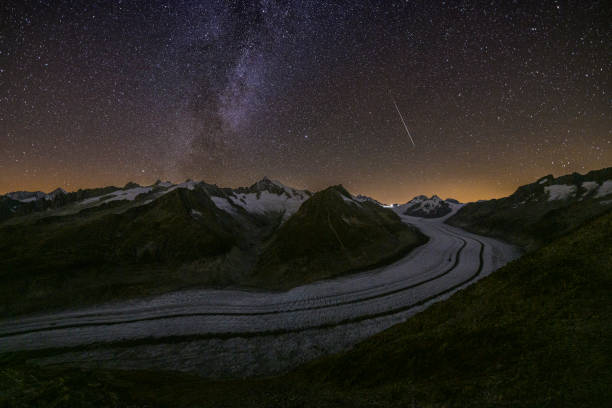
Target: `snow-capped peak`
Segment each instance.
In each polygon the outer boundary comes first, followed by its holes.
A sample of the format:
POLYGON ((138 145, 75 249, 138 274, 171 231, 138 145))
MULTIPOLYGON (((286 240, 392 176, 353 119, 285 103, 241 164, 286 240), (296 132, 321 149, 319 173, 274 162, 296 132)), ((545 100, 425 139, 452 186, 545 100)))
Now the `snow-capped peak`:
MULTIPOLYGON (((257 214, 263 214, 271 212, 280 212, 284 213, 284 219, 286 219, 298 210, 302 203, 308 199, 312 194, 306 190, 298 190, 284 185, 265 176, 263 179, 255 183, 249 187, 241 187, 234 190, 228 196, 226 200, 236 206, 244 208, 247 212, 257 214)), ((227 210, 232 208, 218 202, 218 200, 215 202, 220 209, 227 210)))
POLYGON ((300 194, 302 191, 294 189, 285 185, 278 181, 272 180, 265 175, 262 179, 256 182, 249 187, 243 187, 236 189, 240 193, 260 193, 265 191, 279 195, 284 194, 290 197, 296 194, 300 194))
POLYGON ((356 196, 355 195, 354 199, 359 202, 370 202, 376 204, 380 206, 384 206, 384 204, 375 199, 368 196, 362 195, 360 194, 356 196))
POLYGON ((154 186, 163 187, 161 188, 166 188, 170 187, 174 185, 173 183, 169 181, 165 181, 157 180, 154 186))
POLYGON ((419 195, 414 198, 405 204, 395 207, 400 213, 406 215, 429 218, 434 218, 441 217, 451 212, 459 204, 454 202, 457 200, 448 201, 442 200, 439 196, 435 195, 429 198, 424 195, 419 195))
POLYGON ((28 191, 19 191, 7 193, 5 196, 12 199, 20 202, 25 203, 36 201, 42 199, 49 200, 53 200, 56 196, 60 195, 67 194, 66 191, 61 188, 58 188, 47 194, 41 191, 30 192, 28 191))
POLYGON ((6 196, 13 200, 19 201, 23 203, 31 202, 36 200, 45 198, 46 194, 44 192, 40 191, 31 192, 27 191, 17 191, 15 192, 11 192, 6 194, 6 196))
POLYGON ((48 200, 52 200, 56 198, 58 196, 67 194, 67 193, 64 189, 60 188, 57 188, 45 196, 45 199, 48 200))
POLYGON ((441 198, 436 195, 432 195, 431 199, 424 195, 419 195, 414 198, 407 203, 407 204, 426 203, 431 203, 438 204, 443 201, 441 198))
POLYGON ((166 191, 168 192, 172 191, 178 188, 184 188, 190 190, 194 190, 197 184, 199 184, 199 183, 190 179, 188 179, 184 182, 179 184, 173 185, 171 185, 169 189, 166 191))
POLYGON ((138 196, 142 194, 146 194, 152 191, 152 187, 140 187, 142 186, 133 187, 134 184, 128 184, 129 188, 120 189, 113 192, 104 196, 97 196, 86 199, 80 202, 81 205, 87 205, 93 203, 100 204, 123 200, 130 201, 134 201, 138 196))

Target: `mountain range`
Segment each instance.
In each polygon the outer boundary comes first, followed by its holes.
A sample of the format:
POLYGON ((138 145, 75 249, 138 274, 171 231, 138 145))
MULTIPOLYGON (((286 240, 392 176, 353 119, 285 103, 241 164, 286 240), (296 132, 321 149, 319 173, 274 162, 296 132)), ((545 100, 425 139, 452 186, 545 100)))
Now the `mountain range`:
POLYGON ((177 184, 159 181, 148 187, 129 182, 122 188, 112 186, 67 192, 59 188, 50 193, 19 191, 0 196, 0 276, 11 285, 2 286, 2 313, 27 312, 41 305, 62 307, 112 299, 161 293, 179 288, 199 286, 227 287, 238 286, 283 290, 305 283, 349 273, 392 262, 429 239, 415 228, 401 221, 397 214, 425 218, 450 217, 444 222, 478 234, 497 237, 531 251, 612 209, 612 167, 581 175, 576 173, 556 178, 550 175, 520 187, 509 197, 463 204, 455 200, 420 195, 402 205, 386 206, 374 199, 363 195, 353 196, 341 186, 334 186, 317 193, 291 188, 266 177, 250 186, 232 189, 190 180, 177 184))
POLYGON ((436 195, 429 198, 424 195, 419 195, 403 205, 396 206, 396 209, 402 214, 416 217, 429 218, 437 218, 445 216, 449 214, 454 210, 460 208, 461 204, 457 200, 450 198, 443 200, 436 195))
MULTIPOLYGON (((612 378, 609 343, 612 312, 609 293, 612 276, 612 221, 610 168, 585 175, 548 176, 520 188, 509 197, 466 204, 447 220, 448 224, 460 223, 470 229, 502 234, 504 225, 510 231, 508 238, 527 245, 530 252, 455 295, 343 352, 319 358, 285 374, 270 377, 212 380, 186 373, 149 370, 107 370, 95 368, 85 369, 68 366, 36 366, 37 352, 0 354, 0 406, 58 406, 58 401, 68 401, 72 407, 110 406, 155 406, 190 407, 199 405, 236 407, 303 406, 337 407, 404 406, 478 406, 565 407, 607 406, 612 378), (546 231, 538 232, 549 216, 556 220, 546 231), (561 222, 564 216, 575 218, 561 222)), ((352 212, 360 208, 343 188, 336 186, 310 196, 298 210, 283 223, 281 214, 277 214, 276 241, 304 233, 304 245, 314 245, 307 250, 318 250, 308 235, 310 219, 318 229, 331 219, 335 229, 341 225, 338 217, 364 219, 384 217, 393 225, 393 217, 387 212, 352 212)), ((164 213, 181 202, 187 217, 193 208, 207 218, 212 200, 204 188, 194 186, 193 190, 178 188, 165 195, 157 212, 164 213)), ((279 253, 268 248, 262 262, 277 265, 279 253)), ((324 247, 335 239, 333 230, 323 231, 324 247)), ((291 280, 291 274, 277 267, 274 277, 291 280)), ((219 225, 231 228, 230 219, 222 218, 219 225)), ((340 236, 345 246, 349 246, 350 234, 340 236)), ((300 251, 298 244, 287 251, 300 251)))
POLYGON ((136 370, 127 371, 36 365, 37 351, 0 354, 0 406, 58 406, 58 401, 68 401, 70 406, 193 406, 199 402, 213 406, 332 406, 606 406, 612 376, 609 347, 611 310, 609 299, 612 256, 612 167, 583 174, 546 176, 518 188, 510 197, 460 204, 455 200, 421 196, 390 209, 369 197, 351 195, 343 186, 333 186, 315 193, 291 188, 265 178, 249 187, 231 189, 192 180, 179 184, 158 182, 151 186, 129 185, 54 194, 19 192, 0 197, 3 219, 0 224, 1 315, 13 317, 22 313, 93 303, 120 297, 137 297, 193 286, 238 286, 279 290, 388 263, 426 242, 428 238, 409 224, 411 217, 446 217, 439 221, 479 234, 496 236, 521 246, 527 253, 471 286, 347 350, 312 361, 288 373, 264 378, 212 380, 185 373, 136 370))
POLYGON ((570 232, 574 229, 612 209, 612 167, 583 174, 574 173, 556 178, 549 174, 532 183, 521 186, 511 195, 504 198, 468 203, 446 221, 449 224, 479 234, 497 237, 520 246, 528 250, 536 249, 549 242, 570 232))
POLYGON ((147 187, 129 183, 122 188, 110 187, 49 195, 11 193, 2 197, 4 223, 0 223, 0 277, 11 284, 1 286, 2 314, 24 312, 40 307, 64 307, 117 298, 155 294, 179 288, 198 286, 254 286, 258 288, 282 289, 391 262, 427 240, 417 229, 402 222, 394 212, 369 200, 355 198, 340 185, 315 193, 294 189, 265 177, 251 186, 234 189, 189 180, 179 185, 161 181, 147 187))

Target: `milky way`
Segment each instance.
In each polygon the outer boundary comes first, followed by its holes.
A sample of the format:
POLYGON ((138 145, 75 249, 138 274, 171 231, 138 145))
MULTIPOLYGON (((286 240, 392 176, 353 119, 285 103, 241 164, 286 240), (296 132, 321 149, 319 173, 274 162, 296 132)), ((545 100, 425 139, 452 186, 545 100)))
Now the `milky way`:
POLYGON ((502 196, 542 175, 581 172, 612 165, 610 77, 612 15, 605 2, 587 1, 249 1, 13 1, 3 2, 0 45, 0 193, 20 189, 80 188, 136 181, 145 184, 160 179, 199 179, 225 186, 247 185, 266 175, 291 185, 314 190, 341 182, 353 193, 366 193, 384 201, 404 201, 415 195, 436 193, 465 200, 502 196), (417 147, 412 145, 389 99, 389 89, 400 107, 417 147))

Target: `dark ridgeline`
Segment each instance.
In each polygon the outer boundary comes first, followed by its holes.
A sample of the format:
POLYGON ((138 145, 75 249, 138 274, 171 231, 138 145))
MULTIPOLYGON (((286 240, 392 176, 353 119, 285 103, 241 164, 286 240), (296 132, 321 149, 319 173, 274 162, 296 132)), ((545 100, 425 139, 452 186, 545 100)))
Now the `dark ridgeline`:
POLYGON ((457 213, 447 220, 448 224, 479 234, 497 237, 531 250, 539 247, 571 231, 575 228, 609 211, 612 207, 612 167, 583 174, 574 173, 555 178, 550 174, 530 184, 519 187, 512 195, 508 197, 466 204, 457 213))

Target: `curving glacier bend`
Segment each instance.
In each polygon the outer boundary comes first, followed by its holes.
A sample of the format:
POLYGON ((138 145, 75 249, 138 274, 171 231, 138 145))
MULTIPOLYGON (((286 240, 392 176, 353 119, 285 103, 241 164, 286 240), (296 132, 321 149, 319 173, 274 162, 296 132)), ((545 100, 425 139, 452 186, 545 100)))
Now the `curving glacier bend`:
POLYGON ((34 361, 43 365, 60 363, 91 367, 122 368, 143 368, 193 371, 205 376, 241 376, 277 373, 322 355, 343 350, 372 335, 402 321, 438 301, 488 275, 521 254, 517 248, 494 239, 475 235, 443 223, 445 218, 430 219, 402 216, 403 221, 418 227, 431 240, 393 264, 370 271, 302 286, 280 293, 207 289, 182 291, 151 298, 108 304, 82 309, 0 321, 0 350, 4 352, 24 350, 54 349, 51 353, 34 361))

